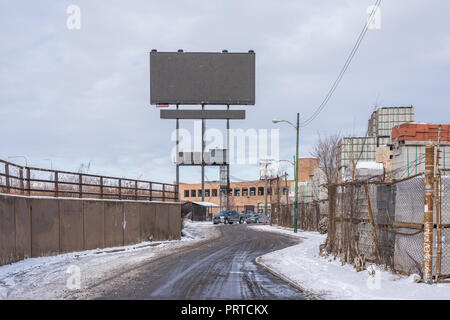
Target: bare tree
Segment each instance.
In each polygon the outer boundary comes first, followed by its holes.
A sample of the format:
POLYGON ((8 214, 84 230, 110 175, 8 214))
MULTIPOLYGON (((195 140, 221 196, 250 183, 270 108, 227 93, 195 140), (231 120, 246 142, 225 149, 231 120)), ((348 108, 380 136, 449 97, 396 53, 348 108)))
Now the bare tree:
POLYGON ((324 174, 326 182, 324 186, 326 190, 328 198, 328 226, 327 239, 325 245, 326 251, 331 252, 335 244, 335 223, 334 218, 337 199, 337 188, 336 184, 340 182, 339 165, 339 143, 341 138, 340 134, 334 134, 324 137, 319 134, 318 136, 318 140, 311 153, 313 157, 317 158, 319 161, 319 166, 324 174))

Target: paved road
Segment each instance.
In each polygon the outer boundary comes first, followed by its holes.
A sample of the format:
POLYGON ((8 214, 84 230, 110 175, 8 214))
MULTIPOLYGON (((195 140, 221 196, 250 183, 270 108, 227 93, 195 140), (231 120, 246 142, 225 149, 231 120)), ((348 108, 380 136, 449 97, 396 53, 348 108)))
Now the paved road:
POLYGON ((201 242, 180 251, 153 261, 140 268, 138 273, 129 278, 127 282, 104 294, 101 298, 110 299, 306 299, 306 295, 271 274, 254 263, 255 258, 263 254, 298 243, 298 241, 288 236, 268 232, 254 231, 245 225, 218 225, 217 227, 222 235, 217 239, 201 242))

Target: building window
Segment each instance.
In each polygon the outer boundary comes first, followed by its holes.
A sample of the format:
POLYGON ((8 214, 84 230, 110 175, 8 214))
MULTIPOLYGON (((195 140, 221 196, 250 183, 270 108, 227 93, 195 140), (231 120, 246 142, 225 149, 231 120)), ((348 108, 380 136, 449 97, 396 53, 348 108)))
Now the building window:
POLYGON ((210 189, 205 189, 205 197, 210 197, 210 189))
POLYGON ((242 196, 248 196, 248 188, 247 187, 243 187, 242 190, 242 196))
POLYGON ((233 191, 232 188, 229 188, 228 191, 228 195, 231 196, 233 195, 233 191))
POLYGON ((250 190, 250 196, 255 196, 256 194, 256 188, 255 187, 251 187, 250 190))
POLYGON ((283 195, 285 195, 289 193, 289 188, 290 187, 286 186, 284 187, 283 188, 283 195))
POLYGON ((267 195, 271 195, 272 193, 272 187, 268 187, 267 190, 267 195))
POLYGON ((191 197, 196 197, 196 190, 191 190, 191 197))
POLYGON ((240 196, 240 188, 235 188, 234 191, 234 196, 240 196))
POLYGON ((198 197, 202 197, 202 189, 198 189, 198 197))
POLYGON ((267 205, 267 210, 266 214, 270 214, 271 212, 271 205, 269 202, 267 205))
POLYGON ((187 198, 189 197, 189 190, 184 190, 184 197, 187 198))
POLYGON ((212 195, 213 197, 217 197, 217 189, 212 189, 212 195))
POLYGON ((263 213, 264 211, 264 204, 262 203, 258 203, 258 213, 263 213))
POLYGON ((258 187, 258 196, 263 196, 264 194, 264 187, 258 187))

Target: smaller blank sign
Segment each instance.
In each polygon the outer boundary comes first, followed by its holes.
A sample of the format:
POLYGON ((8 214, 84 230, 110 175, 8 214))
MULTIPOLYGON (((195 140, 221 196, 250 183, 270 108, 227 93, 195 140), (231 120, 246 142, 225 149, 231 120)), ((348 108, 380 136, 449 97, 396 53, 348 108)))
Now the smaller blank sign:
POLYGON ((163 119, 245 119, 245 110, 160 110, 160 118, 163 119))

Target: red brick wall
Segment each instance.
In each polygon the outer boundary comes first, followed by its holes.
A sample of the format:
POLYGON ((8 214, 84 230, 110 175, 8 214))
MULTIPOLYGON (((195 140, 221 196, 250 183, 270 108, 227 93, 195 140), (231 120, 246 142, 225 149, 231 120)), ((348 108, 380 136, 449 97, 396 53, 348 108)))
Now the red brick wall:
POLYGON ((427 140, 437 141, 439 134, 439 126, 441 126, 441 141, 450 141, 450 125, 429 124, 415 123, 405 123, 400 125, 396 126, 392 129, 392 141, 398 140, 399 141, 411 140, 412 141, 429 141, 427 140))
POLYGON ((298 161, 298 166, 299 182, 305 182, 309 180, 309 176, 313 173, 314 169, 315 169, 319 167, 319 160, 315 158, 299 158, 298 161))

